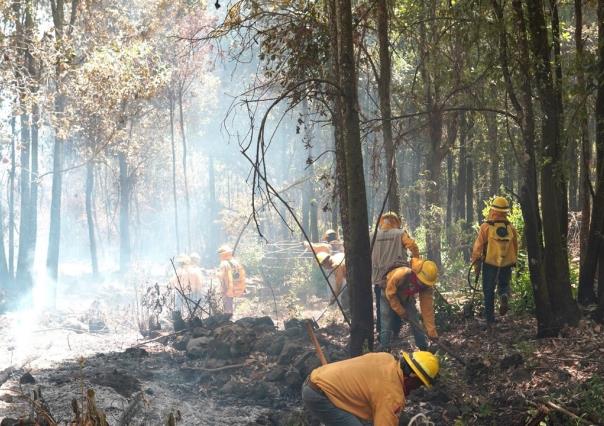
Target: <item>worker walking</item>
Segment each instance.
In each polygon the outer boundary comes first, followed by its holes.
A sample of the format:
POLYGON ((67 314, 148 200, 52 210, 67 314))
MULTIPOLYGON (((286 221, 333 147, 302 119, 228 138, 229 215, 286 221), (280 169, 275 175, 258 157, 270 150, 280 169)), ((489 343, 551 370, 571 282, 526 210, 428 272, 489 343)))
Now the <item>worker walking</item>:
MULTIPOLYGON (((434 304, 434 286, 437 280, 438 272, 437 265, 432 261, 413 258, 411 264, 411 268, 405 267, 399 267, 388 273, 385 287, 383 292, 380 306, 381 324, 380 343, 383 350, 390 350, 392 340, 398 336, 401 326, 401 320, 406 318, 419 325, 419 317, 416 306, 416 294, 419 298, 422 322, 428 336, 432 338, 438 337, 435 325, 434 304)), ((428 344, 425 333, 412 325, 412 330, 416 346, 421 350, 428 350, 428 344)))
POLYGON ((412 391, 423 385, 430 389, 439 371, 439 360, 430 352, 414 352, 410 354, 402 351, 398 358, 388 353, 372 353, 342 361, 325 365, 313 370, 304 383, 302 390, 302 398, 306 409, 327 426, 360 426, 369 422, 376 426, 394 426, 399 424, 399 416, 405 406, 406 398, 412 391))
MULTIPOLYGON (((344 253, 336 253, 331 255, 324 253, 318 253, 317 256, 319 263, 326 273, 333 290, 345 310, 349 311, 350 307, 349 296, 349 291, 346 285, 346 276, 347 272, 344 253)), ((333 293, 330 303, 334 303, 333 293)))
POLYGON ((389 272, 398 267, 409 266, 407 250, 415 258, 419 258, 419 250, 415 241, 411 238, 406 230, 402 229, 402 222, 398 215, 394 212, 390 211, 383 214, 380 219, 377 233, 371 255, 372 267, 372 283, 374 287, 376 302, 377 329, 379 334, 381 327, 381 294, 386 282, 386 277, 389 272))
POLYGON ((245 292, 245 271, 243 267, 233 256, 233 251, 229 246, 223 245, 218 251, 220 262, 218 270, 218 277, 220 281, 223 301, 223 313, 232 315, 234 312, 234 298, 242 296, 245 292))
POLYGON ((495 288, 497 285, 500 302, 499 312, 501 316, 506 314, 509 306, 511 271, 517 260, 518 250, 518 235, 516 230, 507 218, 510 208, 508 200, 503 197, 496 197, 493 201, 486 221, 481 224, 473 248, 471 260, 475 267, 475 273, 479 274, 482 268, 482 285, 483 289, 486 321, 489 328, 495 322, 494 311, 495 288))

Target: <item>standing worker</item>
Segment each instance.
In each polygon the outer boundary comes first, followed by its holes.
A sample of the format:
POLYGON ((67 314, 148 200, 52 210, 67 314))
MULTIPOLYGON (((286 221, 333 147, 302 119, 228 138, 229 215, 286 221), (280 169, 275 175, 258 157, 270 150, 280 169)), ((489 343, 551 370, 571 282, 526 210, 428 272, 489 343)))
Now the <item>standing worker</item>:
MULTIPOLYGON (((434 286, 437 280, 438 272, 437 265, 432 261, 413 258, 411 262, 412 267, 399 267, 388 273, 385 289, 382 293, 380 305, 381 325, 380 342, 383 350, 390 351, 392 340, 398 336, 401 325, 401 319, 407 318, 416 324, 420 325, 415 296, 419 295, 420 306, 422 322, 428 336, 432 338, 438 337, 435 325, 434 304, 434 286)), ((412 325, 412 330, 416 346, 421 350, 427 350, 429 345, 423 330, 418 330, 412 325)))
POLYGON ((518 235, 516 230, 507 219, 507 215, 510 209, 508 200, 503 197, 496 197, 491 204, 487 220, 481 224, 473 248, 471 260, 475 267, 475 273, 479 275, 482 265, 482 285, 483 289, 486 321, 488 329, 495 323, 494 310, 495 287, 498 286, 498 292, 500 300, 499 314, 503 316, 507 313, 509 305, 509 286, 511 278, 511 270, 517 261, 518 249, 518 235))
POLYGON ((223 313, 232 315, 234 312, 234 298, 243 296, 245 289, 245 271, 243 267, 233 256, 233 251, 228 245, 222 245, 218 251, 220 262, 218 270, 218 276, 221 286, 223 301, 223 313))
POLYGON ((338 235, 336 231, 332 229, 325 230, 323 237, 323 241, 331 246, 331 253, 344 253, 344 247, 342 241, 338 237, 338 235))
MULTIPOLYGON (((347 272, 346 268, 345 257, 343 253, 337 253, 330 255, 323 253, 318 253, 317 258, 321 266, 325 271, 328 276, 331 285, 334 292, 340 301, 343 308, 348 312, 350 308, 349 297, 349 292, 346 286, 346 276, 347 272)), ((332 294, 332 298, 330 304, 335 302, 332 294)))
POLYGON ((342 361, 325 365, 313 370, 304 383, 302 390, 302 399, 307 410, 326 425, 333 426, 361 426, 369 422, 376 426, 394 426, 399 424, 399 416, 405 406, 406 398, 412 391, 423 385, 430 389, 439 371, 439 360, 430 352, 414 352, 410 354, 401 351, 399 359, 388 353, 372 353, 342 361))
POLYGON ((394 212, 390 211, 385 213, 381 216, 375 241, 371 254, 372 268, 372 283, 374 287, 376 302, 377 329, 380 333, 381 326, 380 316, 381 308, 380 304, 381 294, 381 290, 385 287, 387 274, 392 270, 398 267, 405 266, 409 267, 407 250, 411 252, 411 256, 415 258, 419 258, 419 250, 415 241, 411 238, 406 230, 402 229, 402 223, 400 217, 394 212))

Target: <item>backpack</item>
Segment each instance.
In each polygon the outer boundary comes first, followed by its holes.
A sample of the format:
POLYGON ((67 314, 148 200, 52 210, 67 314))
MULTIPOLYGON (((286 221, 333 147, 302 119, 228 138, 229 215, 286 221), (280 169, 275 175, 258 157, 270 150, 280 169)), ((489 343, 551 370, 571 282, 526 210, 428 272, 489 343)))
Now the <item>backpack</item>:
POLYGON ((512 244, 512 240, 514 237, 514 233, 512 225, 507 220, 500 220, 498 221, 489 221, 485 222, 489 225, 488 232, 488 238, 484 262, 487 264, 498 267, 503 267, 512 265, 516 263, 516 254, 512 244))
POLYGON ((244 295, 246 287, 245 275, 245 271, 242 265, 237 262, 233 262, 232 260, 229 260, 230 270, 232 275, 233 285, 233 297, 241 297, 244 295))

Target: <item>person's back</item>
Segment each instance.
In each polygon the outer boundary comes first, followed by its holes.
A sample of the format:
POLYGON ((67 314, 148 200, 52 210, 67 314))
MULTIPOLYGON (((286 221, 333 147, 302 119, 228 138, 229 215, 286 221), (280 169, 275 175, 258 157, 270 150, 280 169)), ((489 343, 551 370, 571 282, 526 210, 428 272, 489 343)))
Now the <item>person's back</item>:
POLYGON ((404 230, 390 227, 390 229, 378 229, 376 238, 372 253, 372 283, 375 285, 383 285, 386 276, 389 271, 397 267, 406 266, 407 262, 407 257, 401 241, 404 230))

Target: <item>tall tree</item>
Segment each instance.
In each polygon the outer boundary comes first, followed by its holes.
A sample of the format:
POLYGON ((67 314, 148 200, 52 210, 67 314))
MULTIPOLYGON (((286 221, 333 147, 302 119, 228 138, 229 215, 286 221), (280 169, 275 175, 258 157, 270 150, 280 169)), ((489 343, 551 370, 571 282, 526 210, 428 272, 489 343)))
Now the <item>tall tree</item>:
POLYGON ((339 86, 342 112, 342 133, 341 138, 344 149, 346 168, 346 182, 348 222, 348 229, 344 229, 347 261, 347 277, 351 292, 351 331, 350 350, 352 357, 363 353, 366 344, 370 350, 373 346, 373 317, 370 255, 367 208, 359 119, 357 103, 357 82, 353 38, 352 9, 350 0, 336 0, 336 21, 338 40, 339 86))
POLYGON ((527 19, 530 36, 530 45, 535 61, 535 80, 543 117, 541 130, 543 155, 543 163, 541 169, 541 202, 544 213, 543 220, 543 229, 546 271, 546 276, 553 310, 560 325, 569 324, 576 324, 579 318, 579 311, 573 299, 571 289, 567 242, 568 214, 567 187, 564 171, 564 159, 561 135, 561 122, 562 114, 559 96, 554 82, 547 30, 544 14, 543 0, 529 0, 527 4, 527 19))

